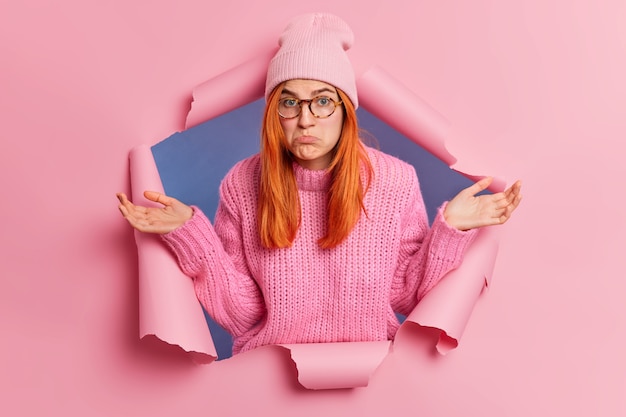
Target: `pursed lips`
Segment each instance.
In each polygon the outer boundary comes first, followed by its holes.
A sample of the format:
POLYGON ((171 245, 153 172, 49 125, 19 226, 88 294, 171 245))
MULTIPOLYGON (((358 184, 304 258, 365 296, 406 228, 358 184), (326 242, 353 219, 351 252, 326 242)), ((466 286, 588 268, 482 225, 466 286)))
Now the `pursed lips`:
POLYGON ((317 137, 311 136, 301 136, 297 138, 296 137, 296 142, 303 143, 313 143, 319 140, 317 137))

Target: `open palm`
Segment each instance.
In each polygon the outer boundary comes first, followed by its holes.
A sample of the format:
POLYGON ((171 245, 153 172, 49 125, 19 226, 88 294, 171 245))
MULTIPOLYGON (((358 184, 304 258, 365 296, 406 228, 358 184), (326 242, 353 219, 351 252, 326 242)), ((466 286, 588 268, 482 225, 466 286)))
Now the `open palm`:
POLYGON ((517 181, 510 187, 502 192, 477 196, 477 194, 484 190, 492 183, 492 177, 486 177, 460 192, 447 205, 444 214, 447 223, 460 230, 467 230, 485 226, 496 225, 505 223, 519 204, 521 200, 521 182, 517 181))
POLYGON ((147 191, 143 194, 148 200, 159 203, 163 207, 146 207, 133 204, 123 192, 117 194, 120 203, 118 207, 125 219, 136 229, 142 232, 164 234, 172 231, 183 224, 192 217, 193 209, 189 206, 176 199, 154 191, 147 191))

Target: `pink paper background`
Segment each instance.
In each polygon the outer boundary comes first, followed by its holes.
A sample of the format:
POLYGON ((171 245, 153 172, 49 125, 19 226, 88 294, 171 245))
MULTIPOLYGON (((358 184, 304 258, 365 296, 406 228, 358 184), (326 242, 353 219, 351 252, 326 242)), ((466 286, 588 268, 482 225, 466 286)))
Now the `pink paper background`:
POLYGON ((216 4, 204 1, 33 1, 26 3, 0 2, 0 165, 3 195, 0 262, 1 408, 6 415, 150 415, 154 416, 187 415, 342 416, 346 415, 505 416, 621 416, 626 414, 626 359, 623 353, 626 333, 624 236, 626 232, 623 149, 626 127, 626 4, 621 1, 408 1, 392 0, 363 7, 362 1, 320 1, 318 9, 341 14, 353 27, 357 41, 350 55, 359 74, 378 63, 447 118, 458 133, 445 143, 461 171, 524 179, 525 201, 502 235, 493 279, 486 297, 479 298, 458 348, 445 356, 433 355, 433 334, 406 335, 413 343, 396 344, 366 387, 352 390, 308 391, 297 386, 294 367, 277 349, 260 349, 208 366, 197 366, 175 348, 138 338, 137 255, 132 233, 116 211, 115 191, 129 191, 128 151, 137 144, 153 143, 183 129, 193 87, 271 48, 290 16, 310 10, 310 4, 270 0, 255 3, 237 0, 216 4))

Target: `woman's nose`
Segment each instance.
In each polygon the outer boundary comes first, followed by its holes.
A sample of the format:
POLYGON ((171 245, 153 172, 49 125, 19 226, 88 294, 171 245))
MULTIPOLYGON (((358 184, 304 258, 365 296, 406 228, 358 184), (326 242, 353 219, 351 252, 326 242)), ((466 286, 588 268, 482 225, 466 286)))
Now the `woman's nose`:
POLYGON ((299 115, 298 116, 298 124, 302 127, 306 127, 315 124, 315 117, 312 113, 309 107, 308 103, 300 103, 301 107, 301 110, 299 115))

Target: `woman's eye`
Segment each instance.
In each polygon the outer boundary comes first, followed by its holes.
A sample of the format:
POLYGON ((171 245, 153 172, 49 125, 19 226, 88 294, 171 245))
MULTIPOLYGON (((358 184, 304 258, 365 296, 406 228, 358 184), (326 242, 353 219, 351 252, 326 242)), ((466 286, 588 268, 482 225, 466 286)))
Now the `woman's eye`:
POLYGON ((330 98, 326 97, 319 97, 318 99, 317 97, 316 104, 319 106, 325 107, 331 104, 331 102, 330 98))
POLYGON ((297 105, 297 101, 296 99, 288 98, 287 99, 283 99, 282 102, 283 106, 288 107, 294 107, 297 105))

